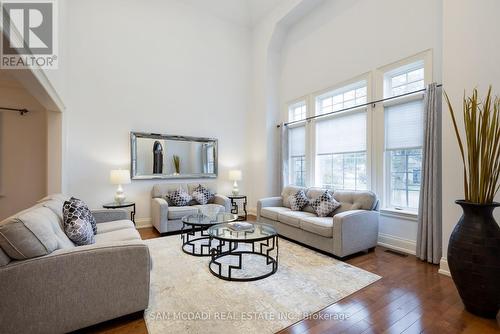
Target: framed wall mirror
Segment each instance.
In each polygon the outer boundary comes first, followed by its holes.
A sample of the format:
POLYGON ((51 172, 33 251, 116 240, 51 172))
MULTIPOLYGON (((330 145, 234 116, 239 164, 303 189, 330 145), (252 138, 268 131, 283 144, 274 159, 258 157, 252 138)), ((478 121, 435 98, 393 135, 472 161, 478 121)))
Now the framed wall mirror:
POLYGON ((216 178, 218 167, 217 139, 157 134, 149 133, 131 132, 130 136, 131 142, 131 175, 132 179, 181 179, 204 178, 216 178))

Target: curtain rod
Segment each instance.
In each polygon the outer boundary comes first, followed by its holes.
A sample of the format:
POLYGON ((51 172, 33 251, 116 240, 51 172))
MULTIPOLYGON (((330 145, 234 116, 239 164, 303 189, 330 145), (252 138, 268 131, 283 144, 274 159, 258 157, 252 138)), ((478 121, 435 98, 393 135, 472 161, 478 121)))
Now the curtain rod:
MULTIPOLYGON (((378 103, 410 95, 421 92, 425 92, 426 88, 418 90, 398 95, 373 101, 347 108, 318 115, 310 116, 300 120, 293 121, 286 123, 282 124, 285 126, 305 121, 309 121, 316 118, 323 117, 334 114, 359 108, 371 105, 374 105, 378 103)), ((436 87, 442 87, 442 84, 437 84, 436 87)), ((277 125, 277 129, 281 127, 281 125, 277 125)))
POLYGON ((22 116, 27 113, 29 112, 29 110, 25 108, 19 109, 21 108, 14 108, 0 107, 0 111, 1 110, 16 111, 20 113, 21 117, 22 116))

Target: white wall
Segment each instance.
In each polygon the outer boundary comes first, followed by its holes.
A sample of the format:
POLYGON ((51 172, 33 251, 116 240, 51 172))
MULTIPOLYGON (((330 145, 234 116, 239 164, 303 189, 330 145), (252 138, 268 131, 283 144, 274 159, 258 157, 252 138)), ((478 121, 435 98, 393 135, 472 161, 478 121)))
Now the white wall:
MULTIPOLYGON (((231 185, 226 176, 230 168, 245 168, 246 120, 249 87, 250 45, 250 32, 245 28, 220 20, 177 1, 94 1, 71 1, 67 4, 68 16, 67 35, 72 37, 68 41, 68 92, 66 100, 68 115, 68 192, 88 202, 91 207, 97 207, 112 199, 115 189, 108 181, 109 169, 129 167, 129 131, 138 131, 193 136, 214 137, 219 139, 219 192, 230 193, 231 185)), ((124 187, 129 199, 138 202, 137 218, 150 218, 149 204, 151 188, 156 181, 134 181, 124 187)), ((245 191, 244 181, 241 188, 245 191)))
POLYGON ((0 73, 0 103, 1 107, 27 108, 30 112, 22 116, 12 111, 0 111, 0 220, 28 207, 32 206, 35 202, 46 195, 47 187, 47 121, 46 110, 20 85, 15 82, 5 78, 4 74, 0 73))
POLYGON ((377 1, 357 0, 337 0, 335 1, 325 1, 288 30, 281 53, 282 63, 280 86, 282 111, 286 102, 338 84, 380 67, 413 55, 427 49, 434 49, 434 80, 441 80, 441 1, 431 0, 414 1, 410 0, 381 0, 377 1))
MULTIPOLYGON (((456 110, 460 113, 462 104, 462 97, 465 89, 469 94, 475 86, 483 97, 489 84, 493 85, 493 92, 500 96, 500 66, 498 62, 500 58, 500 45, 498 41, 500 34, 500 26, 498 22, 498 14, 500 10, 500 2, 495 0, 472 1, 468 0, 443 0, 443 82, 445 90, 449 96, 456 110)), ((441 272, 446 273, 448 269, 446 258, 449 237, 461 214, 461 209, 453 202, 457 199, 462 199, 464 195, 463 190, 463 183, 462 164, 456 139, 447 107, 443 105, 443 207, 443 258, 441 262, 441 272)), ((495 213, 496 220, 500 223, 500 210, 497 209, 495 213)), ((463 127, 462 117, 458 117, 461 129, 463 127)), ((500 196, 496 196, 496 201, 500 200, 500 196)))

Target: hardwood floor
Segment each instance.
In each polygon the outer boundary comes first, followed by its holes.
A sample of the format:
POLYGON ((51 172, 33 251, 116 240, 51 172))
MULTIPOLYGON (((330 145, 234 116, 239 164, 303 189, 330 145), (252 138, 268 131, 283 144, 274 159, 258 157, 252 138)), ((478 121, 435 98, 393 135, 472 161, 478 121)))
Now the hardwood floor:
MULTIPOLYGON (((452 280, 448 277, 438 274, 438 267, 423 262, 412 256, 406 256, 392 253, 381 247, 377 247, 375 251, 351 257, 346 262, 355 266, 380 275, 382 279, 367 287, 314 314, 310 319, 305 319, 279 332, 280 334, 319 333, 446 333, 500 333, 498 321, 479 318, 465 311, 452 280), (348 317, 343 320, 337 320, 343 315, 348 317)), ((81 332, 126 334, 130 333, 139 334, 147 332, 144 320, 138 315, 134 317, 126 317, 88 328, 81 332)), ((161 235, 152 228, 139 229, 142 239, 156 238, 161 235)))

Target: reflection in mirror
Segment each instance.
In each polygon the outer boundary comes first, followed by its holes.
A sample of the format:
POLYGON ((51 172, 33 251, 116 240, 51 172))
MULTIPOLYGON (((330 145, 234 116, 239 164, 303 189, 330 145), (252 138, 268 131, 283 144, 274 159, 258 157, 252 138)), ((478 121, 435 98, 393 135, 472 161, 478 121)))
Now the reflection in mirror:
POLYGON ((217 139, 162 135, 156 134, 137 133, 131 132, 131 155, 132 159, 131 164, 132 178, 137 179, 164 178, 213 178, 217 176, 217 139))

